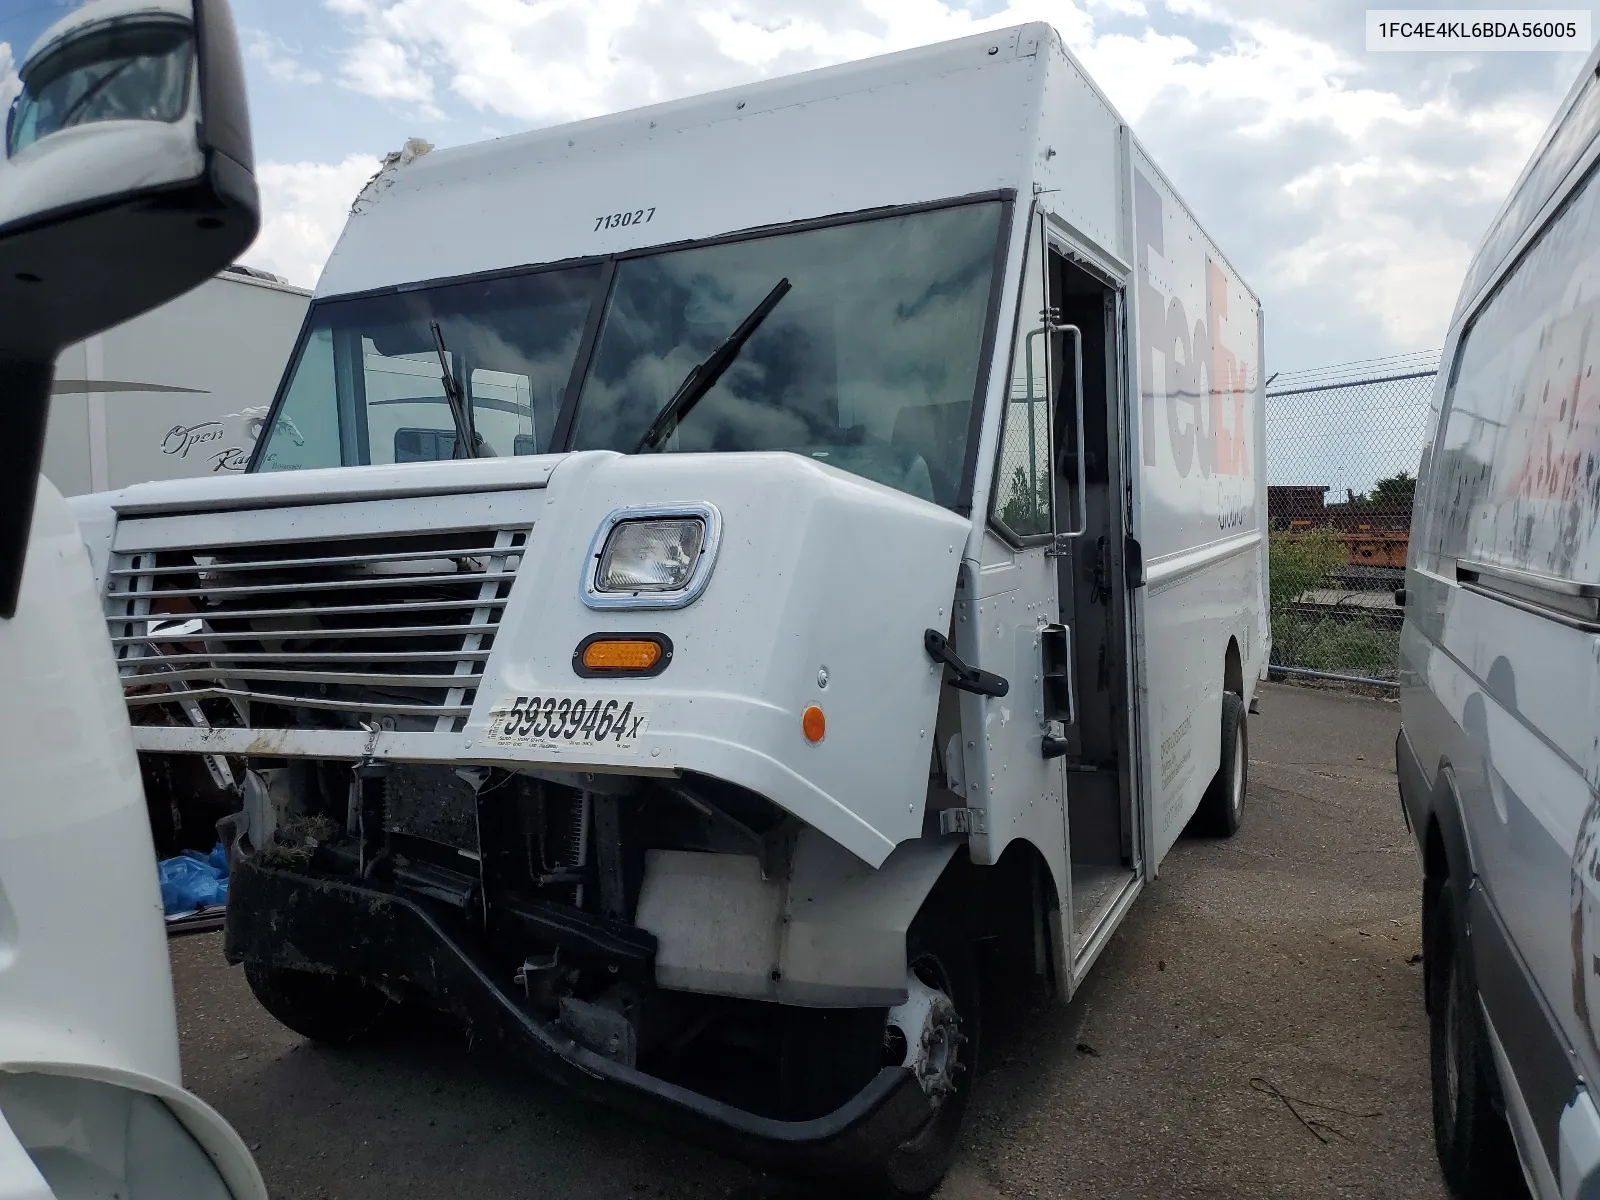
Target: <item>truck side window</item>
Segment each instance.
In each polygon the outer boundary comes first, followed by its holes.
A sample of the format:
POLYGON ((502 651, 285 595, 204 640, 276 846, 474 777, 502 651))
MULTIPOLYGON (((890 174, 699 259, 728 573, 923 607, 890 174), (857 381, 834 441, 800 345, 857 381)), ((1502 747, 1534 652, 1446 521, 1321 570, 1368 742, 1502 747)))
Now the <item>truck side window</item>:
POLYGON ((1450 558, 1465 558, 1546 575, 1590 581, 1600 579, 1600 387, 1593 370, 1600 357, 1600 193, 1591 174, 1526 251, 1468 327, 1459 348, 1446 404, 1443 435, 1432 459, 1431 513, 1426 536, 1428 552, 1450 558))
POLYGON ((1052 481, 1049 414, 1050 374, 1048 366, 1049 338, 1044 332, 1046 254, 1041 220, 1032 224, 1023 280, 995 485, 994 516, 1011 533, 1020 537, 1050 534, 1053 529, 1052 481))

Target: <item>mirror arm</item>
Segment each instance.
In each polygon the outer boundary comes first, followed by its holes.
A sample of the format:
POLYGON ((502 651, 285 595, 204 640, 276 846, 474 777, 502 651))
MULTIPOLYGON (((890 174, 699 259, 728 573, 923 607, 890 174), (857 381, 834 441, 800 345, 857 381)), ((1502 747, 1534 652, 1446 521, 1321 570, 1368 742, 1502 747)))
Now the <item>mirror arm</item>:
POLYGON ((927 654, 934 663, 950 668, 954 675, 948 682, 957 689, 979 695, 1001 698, 1009 693, 1009 681, 1000 675, 971 666, 959 657, 944 636, 934 629, 926 629, 924 633, 924 647, 927 654))

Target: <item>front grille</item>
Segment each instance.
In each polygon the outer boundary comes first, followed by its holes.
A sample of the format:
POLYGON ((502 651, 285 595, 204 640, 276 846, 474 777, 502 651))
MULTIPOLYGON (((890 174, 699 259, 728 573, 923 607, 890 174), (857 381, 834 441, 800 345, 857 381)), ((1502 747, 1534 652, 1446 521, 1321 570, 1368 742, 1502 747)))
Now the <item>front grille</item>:
POLYGON ((409 533, 324 541, 141 551, 112 556, 107 595, 108 626, 134 723, 185 723, 203 727, 372 729, 450 732, 464 729, 529 533, 525 528, 409 533))

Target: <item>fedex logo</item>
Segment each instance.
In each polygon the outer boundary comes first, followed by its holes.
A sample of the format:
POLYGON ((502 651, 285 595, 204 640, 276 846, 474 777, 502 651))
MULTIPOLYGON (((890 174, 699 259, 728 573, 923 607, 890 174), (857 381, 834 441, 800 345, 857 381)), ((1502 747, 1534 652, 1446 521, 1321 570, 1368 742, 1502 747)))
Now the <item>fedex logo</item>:
POLYGON ((1144 464, 1155 467, 1164 447, 1181 478, 1198 468, 1202 478, 1217 476, 1245 479, 1252 475, 1246 408, 1255 366, 1254 353, 1243 359, 1228 345, 1228 276, 1208 256, 1205 261, 1205 313, 1192 324, 1177 294, 1168 299, 1150 276, 1150 253, 1166 258, 1163 198, 1152 182, 1137 169, 1134 174, 1139 316, 1137 338, 1140 357, 1142 450, 1144 464), (1164 369, 1165 389, 1157 393, 1155 366, 1159 355, 1164 369))

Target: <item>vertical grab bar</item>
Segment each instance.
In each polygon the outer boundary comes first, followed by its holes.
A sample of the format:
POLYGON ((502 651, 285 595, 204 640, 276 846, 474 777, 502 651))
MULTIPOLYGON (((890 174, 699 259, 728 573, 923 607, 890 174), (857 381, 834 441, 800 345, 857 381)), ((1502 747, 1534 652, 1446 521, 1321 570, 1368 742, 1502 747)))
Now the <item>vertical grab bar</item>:
POLYGON ((1078 538, 1084 535, 1087 525, 1087 486, 1085 444, 1082 333, 1078 326, 1051 320, 1046 323, 1049 331, 1072 335, 1074 379, 1073 403, 1076 435, 1077 481, 1075 528, 1056 535, 1058 541, 1078 538))
MULTIPOLYGON (((1047 338, 1050 332, 1050 313, 1046 309, 1042 314, 1044 324, 1026 334, 1024 341, 1025 350, 1028 423, 1029 482, 1033 503, 1037 506, 1039 497, 1037 443, 1037 408, 1041 398, 1046 405, 1047 421, 1045 433, 1047 445, 1054 436, 1050 407, 1048 359, 1044 376, 1042 397, 1036 393, 1036 374, 1034 368, 1034 338, 1047 338)), ((1054 497, 1054 456, 1052 452, 1049 456, 1050 464, 1050 496, 1054 497)))

